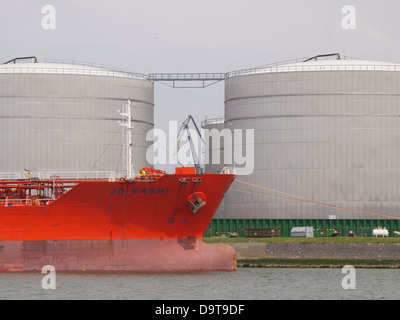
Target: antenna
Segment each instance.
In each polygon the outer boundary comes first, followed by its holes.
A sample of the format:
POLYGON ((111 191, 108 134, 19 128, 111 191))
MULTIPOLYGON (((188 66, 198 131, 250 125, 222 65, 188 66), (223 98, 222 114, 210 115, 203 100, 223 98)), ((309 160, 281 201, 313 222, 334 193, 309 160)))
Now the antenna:
POLYGON ((133 148, 132 135, 132 131, 133 127, 132 122, 132 117, 131 102, 129 99, 126 104, 122 108, 119 112, 123 117, 123 119, 119 121, 120 125, 126 127, 125 136, 126 158, 127 177, 125 178, 129 180, 133 178, 133 173, 132 152, 133 148))

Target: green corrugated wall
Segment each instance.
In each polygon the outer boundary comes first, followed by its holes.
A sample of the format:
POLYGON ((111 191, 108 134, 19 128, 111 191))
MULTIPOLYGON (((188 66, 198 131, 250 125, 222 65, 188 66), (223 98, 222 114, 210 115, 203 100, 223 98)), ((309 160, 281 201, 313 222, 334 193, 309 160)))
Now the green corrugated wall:
POLYGON ((366 237, 373 236, 372 232, 374 228, 380 227, 388 229, 390 237, 399 237, 392 231, 400 231, 400 220, 390 219, 312 219, 213 219, 204 234, 204 237, 216 237, 218 232, 237 232, 239 237, 243 237, 244 232, 243 229, 254 228, 280 228, 280 233, 281 237, 290 237, 291 229, 294 227, 300 227, 311 226, 315 229, 339 229, 341 233, 338 236, 347 236, 350 231, 352 231, 359 237, 366 237))

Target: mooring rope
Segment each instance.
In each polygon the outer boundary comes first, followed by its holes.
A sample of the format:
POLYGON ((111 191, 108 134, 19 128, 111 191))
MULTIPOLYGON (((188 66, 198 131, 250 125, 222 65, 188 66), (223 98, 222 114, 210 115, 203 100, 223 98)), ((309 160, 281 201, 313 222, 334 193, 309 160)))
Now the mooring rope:
POLYGON ((264 196, 289 201, 318 206, 322 207, 326 207, 343 210, 372 215, 387 218, 400 220, 400 217, 396 217, 384 214, 382 214, 361 210, 340 206, 311 199, 283 192, 269 188, 264 187, 242 181, 236 179, 235 182, 241 183, 247 185, 257 188, 280 194, 296 198, 301 200, 290 199, 276 196, 253 192, 240 190, 239 189, 229 188, 231 190, 244 193, 264 196))

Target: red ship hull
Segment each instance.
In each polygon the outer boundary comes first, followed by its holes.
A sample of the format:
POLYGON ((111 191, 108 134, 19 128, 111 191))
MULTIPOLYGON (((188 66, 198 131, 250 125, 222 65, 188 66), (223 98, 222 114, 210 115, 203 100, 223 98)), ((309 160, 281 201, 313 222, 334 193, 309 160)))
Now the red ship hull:
POLYGON ((107 240, 61 240, 31 241, 16 241, 0 242, 0 271, 40 271, 45 265, 51 265, 58 271, 144 271, 155 271, 159 272, 166 271, 231 271, 236 270, 236 253, 232 247, 225 245, 207 245, 199 238, 182 238, 180 239, 145 239, 107 240))
POLYGON ((226 191, 234 179, 234 175, 192 174, 163 175, 152 181, 81 181, 66 193, 54 201, 45 205, 24 205, 10 204, 0 206, 0 271, 24 271, 39 270, 45 265, 53 265, 58 271, 181 271, 204 270, 236 270, 236 253, 230 246, 220 245, 208 245, 202 242, 202 236, 218 207, 226 191))

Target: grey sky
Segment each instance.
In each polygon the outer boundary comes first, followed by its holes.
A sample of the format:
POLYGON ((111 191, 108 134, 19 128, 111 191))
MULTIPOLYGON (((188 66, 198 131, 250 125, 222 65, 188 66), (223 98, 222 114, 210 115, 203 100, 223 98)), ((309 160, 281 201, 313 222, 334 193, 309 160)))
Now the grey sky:
MULTIPOLYGON (((185 0, 124 0, 106 1, 84 0, 1 0, 0 21, 0 63, 19 56, 36 55, 41 62, 45 58, 68 59, 98 63, 147 74, 151 72, 224 72, 259 66, 278 61, 307 57, 319 54, 337 52, 342 55, 380 61, 400 62, 400 43, 398 35, 400 28, 400 0, 365 1, 359 0, 206 0, 199 1, 185 0), (342 7, 349 4, 356 8, 356 30, 346 30, 342 28, 342 7), (43 30, 41 23, 44 16, 41 11, 44 5, 53 5, 56 10, 56 30, 43 30)), ((155 125, 166 130, 169 120, 177 120, 179 124, 191 113, 199 124, 206 114, 209 118, 223 116, 224 88, 222 82, 204 89, 172 89, 157 82, 155 86, 155 125)))

